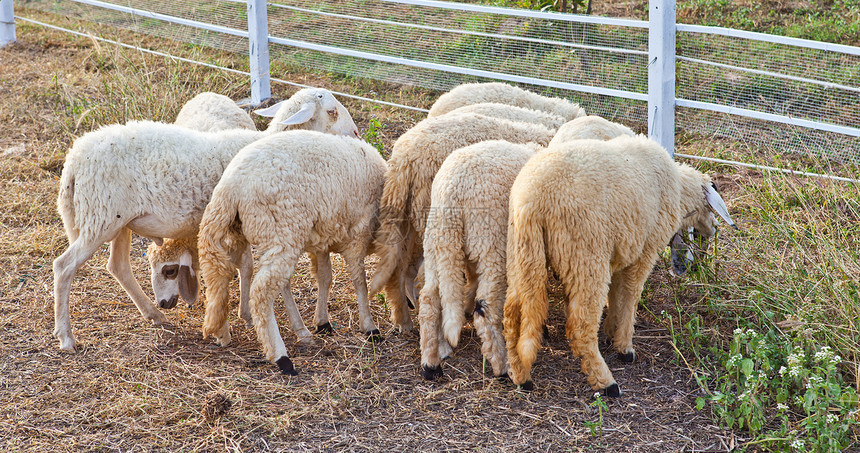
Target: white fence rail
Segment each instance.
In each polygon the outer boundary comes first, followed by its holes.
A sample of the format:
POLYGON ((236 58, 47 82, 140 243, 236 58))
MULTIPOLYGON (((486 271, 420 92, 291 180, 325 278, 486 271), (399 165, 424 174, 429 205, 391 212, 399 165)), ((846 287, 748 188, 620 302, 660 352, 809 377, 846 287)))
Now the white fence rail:
MULTIPOLYGON (((542 12, 432 0, 348 0, 333 1, 287 0, 123 0, 121 4, 97 0, 16 0, 18 5, 129 29, 249 54, 252 102, 260 102, 271 95, 270 82, 291 83, 270 76, 269 61, 303 65, 334 72, 443 89, 468 81, 493 79, 521 84, 553 94, 577 98, 591 112, 632 124, 647 123, 647 133, 673 153, 675 133, 691 131, 710 136, 747 135, 779 149, 860 163, 860 112, 856 102, 860 87, 860 48, 721 28, 676 24, 674 0, 650 0, 649 21, 645 21, 542 12)), ((0 0, 0 42, 15 40, 10 0, 0 0)))

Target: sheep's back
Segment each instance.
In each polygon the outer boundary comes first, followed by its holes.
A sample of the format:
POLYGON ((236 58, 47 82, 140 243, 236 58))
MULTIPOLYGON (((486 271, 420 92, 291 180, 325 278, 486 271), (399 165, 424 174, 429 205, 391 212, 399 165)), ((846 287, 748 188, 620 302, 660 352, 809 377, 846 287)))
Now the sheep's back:
POLYGON ((382 189, 386 164, 375 148, 360 140, 312 131, 297 131, 279 133, 258 141, 241 150, 225 171, 217 191, 220 195, 227 192, 238 201, 244 233, 251 243, 256 244, 277 241, 266 223, 257 223, 257 212, 271 212, 275 218, 287 222, 292 218, 308 219, 313 226, 311 236, 307 240, 306 248, 312 250, 345 245, 357 240, 369 241, 382 189))
POLYGON ((571 232, 571 241, 591 248, 596 255, 613 257, 619 263, 627 263, 639 256, 644 248, 655 241, 666 243, 674 230, 674 226, 679 218, 679 180, 676 166, 660 146, 644 137, 622 137, 610 141, 582 140, 563 144, 540 153, 528 162, 517 177, 511 189, 510 215, 531 216, 546 229, 563 229, 571 232))
POLYGON ((535 143, 546 145, 552 137, 552 131, 541 125, 516 122, 474 114, 459 114, 429 118, 420 122, 398 139, 394 146, 389 165, 390 171, 409 172, 411 185, 409 190, 412 202, 408 214, 413 226, 420 235, 424 232, 426 221, 426 212, 430 205, 430 192, 433 179, 447 156, 457 149, 483 141, 499 139, 514 143, 535 143))
MULTIPOLYGON (((214 133, 200 132, 169 124, 150 122, 131 122, 125 125, 112 125, 84 135, 75 141, 67 156, 63 172, 69 175, 63 179, 74 182, 74 204, 76 223, 105 222, 105 216, 129 221, 148 213, 160 219, 160 223, 175 225, 175 232, 164 232, 163 237, 178 237, 195 231, 212 191, 227 164, 241 147, 259 137, 257 132, 240 130, 214 133)), ((94 224, 91 229, 100 227, 94 224)))

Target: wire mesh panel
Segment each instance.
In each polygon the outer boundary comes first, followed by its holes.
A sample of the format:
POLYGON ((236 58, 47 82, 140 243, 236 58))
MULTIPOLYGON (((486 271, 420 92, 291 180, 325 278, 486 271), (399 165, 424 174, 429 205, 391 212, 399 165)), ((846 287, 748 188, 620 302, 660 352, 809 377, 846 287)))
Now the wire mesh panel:
MULTIPOLYGON (((247 33, 247 7, 245 3, 225 0, 122 0, 94 1, 80 2, 69 0, 15 0, 16 5, 83 20, 158 37, 240 53, 248 53, 248 43, 246 38, 227 33, 219 32, 173 22, 168 18, 174 18, 202 23, 247 33), (168 16, 162 19, 139 14, 147 12, 155 13, 150 16, 168 16), (139 10, 138 14, 132 14, 129 9, 139 10)), ((92 32, 102 35, 110 32, 110 28, 101 28, 92 32)))
POLYGON ((647 118, 643 102, 577 92, 565 87, 566 83, 644 94, 647 89, 647 29, 598 24, 583 24, 562 20, 566 15, 556 14, 554 19, 517 16, 515 10, 489 9, 493 12, 465 11, 379 0, 278 0, 269 6, 270 34, 276 43, 278 38, 335 47, 349 51, 342 54, 277 45, 271 47, 273 75, 277 76, 276 64, 294 64, 330 72, 444 90, 462 83, 496 78, 525 84, 529 89, 542 93, 571 98, 582 103, 589 112, 643 125, 647 118), (354 58, 357 53, 370 54, 368 58, 354 58), (534 79, 527 83, 522 78, 534 79))
MULTIPOLYGON (((703 102, 768 114, 779 115, 791 120, 807 120, 818 123, 825 129, 830 125, 844 128, 860 128, 860 55, 726 36, 680 32, 677 41, 677 98, 703 102)), ((795 153, 833 159, 839 162, 860 163, 860 137, 775 122, 680 107, 676 117, 678 130, 737 140, 752 146, 765 146, 780 153, 795 153)))

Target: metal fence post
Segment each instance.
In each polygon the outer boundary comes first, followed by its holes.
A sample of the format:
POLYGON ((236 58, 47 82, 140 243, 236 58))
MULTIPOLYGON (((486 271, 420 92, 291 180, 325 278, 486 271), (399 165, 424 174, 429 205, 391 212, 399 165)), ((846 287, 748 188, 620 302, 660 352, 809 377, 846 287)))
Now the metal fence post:
POLYGON ((251 103, 257 105, 271 97, 271 86, 268 41, 267 6, 266 0, 247 0, 249 42, 249 51, 251 82, 251 103))
POLYGON ((676 9, 675 0, 649 0, 649 52, 648 95, 648 135, 667 150, 674 158, 674 139, 675 75, 676 9))
POLYGON ((16 40, 15 33, 14 14, 13 1, 11 0, 0 0, 0 47, 3 47, 16 40))

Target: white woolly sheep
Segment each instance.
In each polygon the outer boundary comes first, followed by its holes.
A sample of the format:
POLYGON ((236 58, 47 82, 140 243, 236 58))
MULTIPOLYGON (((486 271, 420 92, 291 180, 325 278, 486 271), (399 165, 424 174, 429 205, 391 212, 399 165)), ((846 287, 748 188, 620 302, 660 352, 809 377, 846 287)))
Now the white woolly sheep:
MULTIPOLYGON (((102 127, 77 139, 68 153, 60 181, 58 207, 70 245, 54 262, 55 335, 60 341, 61 350, 75 350, 69 315, 69 293, 74 273, 104 242, 111 242, 108 269, 129 295, 145 319, 159 325, 165 321, 164 315, 149 300, 132 274, 129 256, 131 232, 153 239, 159 247, 165 238, 180 239, 196 235, 200 219, 211 192, 227 164, 242 147, 271 133, 235 129, 216 132, 201 132, 170 124, 143 121, 102 127)), ((321 121, 329 132, 357 136, 357 129, 349 116, 338 113, 333 121, 326 119, 332 107, 325 103, 327 90, 307 89, 294 94, 297 102, 286 104, 295 114, 284 121, 294 128, 298 119, 308 118, 306 105, 317 105, 319 109, 307 122, 321 121)), ((158 299, 161 308, 173 308, 177 298, 158 299)))
MULTIPOLYGON (((322 257, 334 251, 344 256, 357 296, 361 328, 373 341, 380 338, 378 329, 373 321, 369 308, 364 259, 371 245, 386 166, 376 149, 361 140, 334 136, 310 131, 292 131, 259 140, 240 151, 229 165, 215 189, 201 221, 199 239, 201 272, 206 283, 206 313, 203 329, 204 338, 212 334, 221 345, 229 343, 229 329, 227 321, 227 284, 232 277, 229 255, 254 244, 260 253, 259 268, 252 281, 250 303, 256 331, 268 359, 277 365, 283 374, 296 374, 279 332, 273 309, 273 301, 292 276, 299 256, 306 250, 322 257)), ((291 320, 301 322, 293 302, 291 320)))
POLYGON ((249 114, 228 97, 217 93, 209 92, 204 92, 197 95, 183 105, 175 120, 174 124, 196 130, 207 132, 234 129, 256 130, 256 126, 249 114))
POLYGON ((552 131, 541 125, 517 122, 474 114, 450 114, 423 120, 405 133, 395 142, 388 164, 382 198, 380 202, 380 226, 375 241, 376 248, 381 259, 371 284, 371 295, 383 288, 391 311, 392 322, 403 332, 411 330, 412 323, 404 296, 404 288, 410 287, 422 255, 422 243, 427 213, 430 206, 430 194, 433 178, 444 160, 451 152, 465 146, 487 140, 500 139, 515 143, 526 143, 531 142, 546 145, 552 137, 552 131))
POLYGON ((467 105, 453 110, 448 114, 467 113, 471 113, 520 122, 540 124, 553 131, 557 131, 567 120, 563 117, 553 113, 505 104, 492 102, 467 105))
MULTIPOLYGON (((457 345, 468 307, 474 302, 466 294, 464 276, 477 285, 474 303, 473 323, 482 340, 482 351, 498 377, 507 373, 506 351, 502 331, 503 308, 506 288, 505 248, 508 222, 508 204, 511 185, 528 158, 543 149, 536 146, 517 145, 502 141, 487 141, 456 150, 445 160, 433 181, 430 212, 424 237, 425 280, 420 299, 419 318, 421 329, 422 375, 430 380, 441 374, 440 361, 457 345)), ((562 125, 549 144, 559 144, 560 140, 595 139, 607 140, 618 136, 635 135, 627 128, 599 117, 580 117, 562 125)))
POLYGON ((489 361, 496 377, 507 374, 505 343, 501 328, 505 290, 505 244, 507 228, 508 193, 519 170, 539 149, 536 144, 521 145, 499 140, 491 140, 461 148, 446 158, 432 184, 431 206, 424 235, 424 285, 420 294, 419 313, 422 359, 422 375, 429 380, 441 375, 440 363, 458 343, 467 305, 466 274, 477 283, 473 320, 476 329, 482 340, 482 352, 489 361))
POLYGON ((715 233, 715 221, 711 207, 733 225, 723 202, 715 190, 709 177, 685 165, 675 163, 658 144, 642 136, 617 138, 609 141, 577 140, 550 148, 533 157, 519 173, 511 189, 507 249, 507 289, 503 320, 511 379, 525 389, 533 388, 530 371, 540 345, 542 329, 548 315, 548 300, 545 286, 548 262, 562 280, 568 300, 566 331, 573 353, 581 358, 581 367, 593 389, 603 389, 608 396, 620 396, 620 390, 597 347, 597 335, 603 308, 609 300, 605 329, 623 361, 633 361, 632 336, 636 307, 645 281, 653 268, 658 252, 679 228, 693 226, 710 237, 715 233))
POLYGON ((586 114, 578 104, 563 99, 543 96, 506 83, 496 82, 489 83, 472 83, 460 85, 441 95, 431 107, 428 117, 439 116, 466 105, 482 103, 499 103, 552 113, 561 116, 568 121, 586 114))

